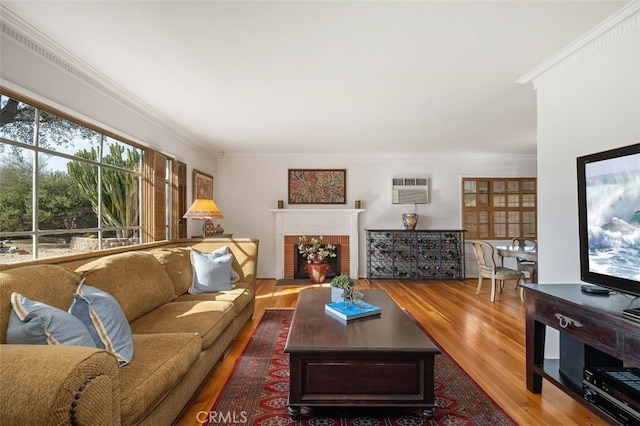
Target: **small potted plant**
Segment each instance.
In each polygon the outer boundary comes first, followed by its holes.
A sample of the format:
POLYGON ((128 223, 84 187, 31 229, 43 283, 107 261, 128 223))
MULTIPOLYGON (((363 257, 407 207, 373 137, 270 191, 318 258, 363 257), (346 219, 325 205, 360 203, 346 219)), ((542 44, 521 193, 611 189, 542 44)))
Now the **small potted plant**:
POLYGON ((331 280, 331 301, 336 302, 344 300, 351 300, 353 291, 355 287, 355 281, 350 278, 348 274, 342 274, 335 277, 331 280))

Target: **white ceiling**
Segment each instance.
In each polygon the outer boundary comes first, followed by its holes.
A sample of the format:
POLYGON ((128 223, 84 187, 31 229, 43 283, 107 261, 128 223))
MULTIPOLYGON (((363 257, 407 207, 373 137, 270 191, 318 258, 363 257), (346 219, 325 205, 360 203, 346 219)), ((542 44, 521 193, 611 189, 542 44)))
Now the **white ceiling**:
POLYGON ((147 104, 213 152, 240 153, 291 153, 314 152, 345 153, 483 153, 534 154, 536 150, 535 93, 531 86, 518 85, 515 81, 629 2, 625 1, 428 1, 132 1, 0 1, 4 6, 122 89, 122 96, 147 104))

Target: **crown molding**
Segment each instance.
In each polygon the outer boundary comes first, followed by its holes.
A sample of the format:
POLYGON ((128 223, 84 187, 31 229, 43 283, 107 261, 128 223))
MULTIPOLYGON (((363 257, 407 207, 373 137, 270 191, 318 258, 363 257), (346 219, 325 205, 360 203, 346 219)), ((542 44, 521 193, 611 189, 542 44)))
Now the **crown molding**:
MULTIPOLYGON (((350 164, 378 162, 386 164, 392 161, 399 161, 405 163, 441 162, 446 161, 460 162, 467 161, 473 162, 484 161, 493 161, 498 158, 515 162, 523 161, 528 162, 537 160, 537 153, 515 154, 506 154, 498 152, 493 153, 489 152, 439 152, 420 153, 416 152, 390 153, 340 153, 336 161, 336 153, 322 153, 314 154, 315 159, 335 164, 335 167, 342 167, 350 164)), ((263 152, 259 153, 226 153, 223 157, 218 155, 218 164, 234 161, 242 161, 264 163, 269 162, 278 163, 287 162, 292 163, 307 159, 310 155, 303 153, 284 153, 263 152)))
POLYGON ((516 82, 522 84, 531 82, 536 90, 552 80, 623 38, 640 29, 640 0, 634 0, 565 48, 520 78, 516 82))
POLYGON ((11 41, 26 50, 46 61, 61 71, 71 76, 101 93, 191 146, 197 149, 202 150, 193 134, 183 128, 169 117, 159 111, 101 73, 61 46, 0 3, 0 36, 11 41))

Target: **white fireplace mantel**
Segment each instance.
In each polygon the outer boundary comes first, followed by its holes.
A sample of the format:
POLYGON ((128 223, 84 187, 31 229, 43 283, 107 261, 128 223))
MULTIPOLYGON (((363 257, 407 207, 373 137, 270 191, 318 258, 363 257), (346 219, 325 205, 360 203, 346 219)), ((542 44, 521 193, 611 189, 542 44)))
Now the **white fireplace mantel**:
POLYGON ((349 269, 351 278, 358 279, 358 214, 365 209, 270 209, 275 215, 276 223, 275 230, 276 234, 275 271, 276 279, 284 279, 284 236, 289 235, 349 235, 350 258, 349 269))

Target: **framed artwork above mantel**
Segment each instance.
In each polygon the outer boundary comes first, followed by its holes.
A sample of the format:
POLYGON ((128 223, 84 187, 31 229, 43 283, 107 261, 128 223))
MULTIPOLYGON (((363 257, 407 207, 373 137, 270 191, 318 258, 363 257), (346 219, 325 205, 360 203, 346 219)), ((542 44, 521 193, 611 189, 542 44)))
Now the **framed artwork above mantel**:
POLYGON ((346 169, 288 169, 288 204, 346 204, 346 169))

